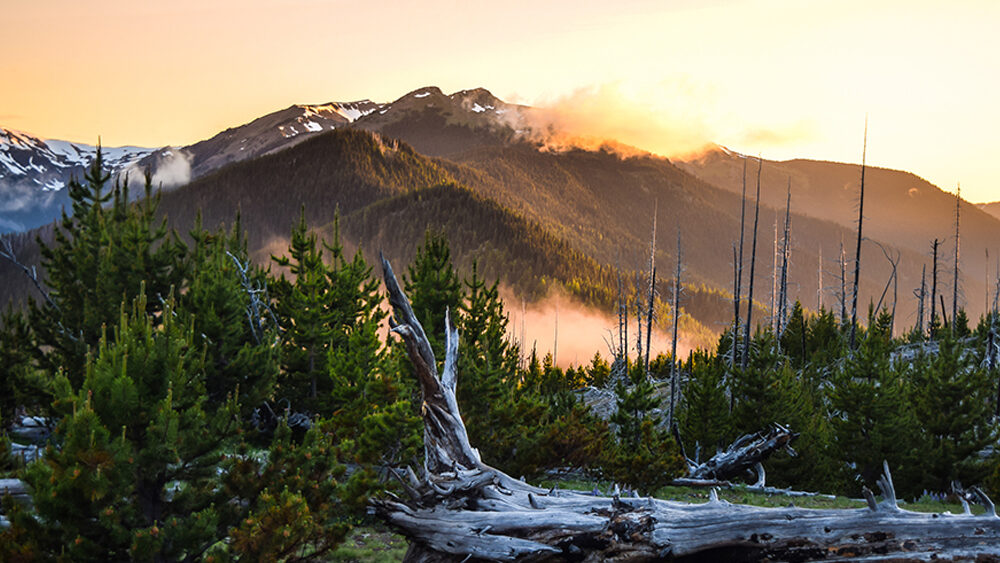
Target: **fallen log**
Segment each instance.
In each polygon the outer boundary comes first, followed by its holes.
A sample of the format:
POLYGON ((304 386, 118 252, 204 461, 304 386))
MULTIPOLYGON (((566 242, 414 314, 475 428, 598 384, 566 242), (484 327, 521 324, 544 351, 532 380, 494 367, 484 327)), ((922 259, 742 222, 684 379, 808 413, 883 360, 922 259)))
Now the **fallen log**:
POLYGON ((698 480, 716 480, 725 481, 736 477, 752 469, 756 470, 758 477, 755 486, 764 487, 765 475, 761 462, 779 450, 787 450, 791 455, 795 455, 790 443, 799 436, 783 425, 775 423, 770 428, 756 433, 747 434, 739 438, 728 447, 705 462, 700 464, 688 460, 689 468, 688 478, 698 480))
POLYGON ((880 504, 866 488, 867 508, 846 510, 751 507, 721 501, 713 489, 708 504, 691 504, 647 498, 596 497, 588 494, 535 487, 486 465, 469 442, 456 399, 458 335, 446 314, 446 357, 440 377, 431 347, 387 261, 382 259, 384 277, 393 310, 392 331, 403 339, 423 393, 422 411, 425 434, 425 463, 421 476, 411 469, 398 475, 407 499, 388 494, 372 501, 375 513, 406 536, 410 544, 404 561, 415 562, 480 560, 519 561, 791 560, 920 561, 936 557, 1000 561, 1000 521, 989 498, 976 488, 961 497, 984 505, 986 512, 980 515, 922 514, 899 509, 888 467, 879 483, 883 498, 880 504))

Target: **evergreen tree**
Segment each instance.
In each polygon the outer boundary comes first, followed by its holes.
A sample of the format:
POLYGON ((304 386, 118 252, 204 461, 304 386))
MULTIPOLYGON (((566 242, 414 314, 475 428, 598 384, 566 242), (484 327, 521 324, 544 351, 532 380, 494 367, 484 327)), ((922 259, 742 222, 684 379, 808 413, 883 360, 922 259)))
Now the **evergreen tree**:
POLYGON ((713 455, 717 448, 723 447, 731 434, 730 425, 729 400, 726 394, 725 382, 726 366, 719 355, 701 351, 694 351, 689 357, 683 370, 688 376, 679 416, 679 428, 690 457, 698 457, 701 462, 713 455), (696 451, 702 454, 696 456, 696 451))
POLYGON ((83 381, 86 355, 102 338, 103 327, 116 325, 116 314, 122 302, 131 303, 144 283, 149 298, 146 302, 147 312, 154 315, 162 310, 162 300, 174 288, 181 290, 186 268, 185 259, 186 248, 174 232, 168 232, 165 220, 157 222, 156 213, 160 194, 153 195, 151 177, 146 175, 145 198, 135 203, 129 203, 128 181, 106 190, 110 175, 104 171, 102 154, 99 150, 82 183, 72 180, 67 187, 72 203, 72 216, 64 213, 59 227, 55 229, 55 246, 48 246, 40 242, 43 266, 46 271, 51 302, 29 304, 32 329, 35 333, 40 364, 51 373, 60 367, 75 387, 83 381))
POLYGON ((332 294, 328 268, 315 234, 309 232, 303 211, 299 222, 293 229, 287 257, 272 256, 272 260, 280 266, 288 268, 294 280, 286 280, 284 276, 271 283, 275 290, 275 311, 283 328, 283 368, 277 389, 279 397, 288 399, 296 410, 318 411, 330 389, 327 380, 327 358, 333 334, 332 294))
POLYGON ((912 380, 914 413, 923 435, 919 457, 923 480, 923 488, 940 491, 948 490, 952 481, 960 481, 967 484, 980 483, 988 471, 987 462, 976 454, 997 440, 997 425, 991 421, 992 409, 990 402, 992 390, 986 369, 981 366, 980 358, 949 331, 942 331, 940 335, 938 353, 921 355, 910 367, 909 373, 912 380))
POLYGON ((428 229, 425 234, 424 246, 417 250, 415 260, 407 267, 407 273, 404 277, 404 288, 411 301, 413 311, 423 327, 437 359, 440 363, 444 357, 444 320, 446 311, 451 311, 454 317, 461 304, 463 296, 459 279, 452 265, 449 244, 444 234, 434 232, 428 229))
POLYGON ((40 380, 32 360, 32 335, 24 314, 10 307, 0 316, 0 434, 13 423, 18 406, 33 409, 44 406, 41 401, 44 396, 44 382, 40 380))
POLYGON ((610 421, 617 426, 617 443, 614 447, 606 449, 605 472, 615 481, 626 483, 634 487, 642 494, 651 494, 685 472, 686 465, 673 438, 667 430, 659 426, 661 417, 657 411, 661 401, 655 395, 653 386, 641 368, 632 371, 630 385, 623 380, 616 385, 617 409, 610 421))
MULTIPOLYGON (((265 273, 258 268, 251 269, 246 282, 253 285, 248 291, 260 291, 256 297, 249 294, 243 283, 241 267, 250 268, 245 236, 241 231, 241 224, 238 217, 229 233, 222 229, 212 233, 198 226, 190 233, 193 243, 190 253, 191 268, 188 289, 181 297, 180 313, 193 323, 196 346, 205 348, 207 355, 205 365, 205 385, 209 404, 215 407, 224 403, 228 395, 239 392, 244 417, 271 395, 278 366, 278 350, 255 332, 251 299, 267 300, 265 273)), ((261 322, 270 322, 266 312, 260 312, 265 317, 261 322)))
POLYGON ((62 553, 71 560, 175 560, 191 554, 201 554, 219 540, 220 506, 226 504, 215 469, 224 439, 234 435, 239 425, 237 404, 233 398, 213 412, 205 409, 204 352, 193 344, 193 331, 176 320, 172 296, 166 300, 159 328, 147 311, 146 297, 139 295, 128 315, 123 311, 113 337, 103 337, 94 356, 87 362, 85 379, 77 390, 64 375, 57 378, 57 401, 65 415, 42 461, 29 466, 25 478, 32 488, 37 520, 23 513, 16 524, 26 529, 40 553, 62 553))
POLYGON ((913 494, 919 489, 915 453, 918 449, 919 434, 913 431, 918 427, 910 399, 911 389, 890 361, 890 338, 888 324, 876 321, 862 336, 858 348, 839 365, 833 376, 834 385, 829 388, 830 417, 833 434, 833 447, 843 465, 852 467, 855 475, 871 488, 881 474, 883 460, 890 464, 899 495, 913 494))

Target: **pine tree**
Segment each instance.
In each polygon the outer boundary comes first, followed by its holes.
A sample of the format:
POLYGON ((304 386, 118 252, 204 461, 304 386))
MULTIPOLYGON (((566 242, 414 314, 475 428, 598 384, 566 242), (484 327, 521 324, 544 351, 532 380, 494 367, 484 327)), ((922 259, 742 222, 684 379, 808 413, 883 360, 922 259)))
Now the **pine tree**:
POLYGON ((327 358, 333 334, 333 321, 331 287, 328 268, 315 234, 308 231, 304 209, 299 222, 293 229, 287 257, 272 256, 272 260, 280 266, 288 268, 294 279, 287 281, 283 275, 272 283, 275 293, 275 311, 283 328, 283 367, 277 390, 278 396, 288 400, 295 409, 317 412, 325 401, 325 395, 331 391, 327 381, 327 358))
POLYGON ((980 363, 981 358, 950 332, 941 332, 937 354, 923 354, 910 366, 909 375, 912 379, 914 412, 923 436, 923 448, 919 455, 924 488, 941 491, 947 490, 953 480, 969 484, 981 482, 988 470, 988 464, 976 454, 997 440, 997 425, 990 420, 992 411, 990 403, 992 391, 987 371, 980 363))
POLYGON ((443 362, 444 330, 445 311, 457 312, 463 299, 460 281, 452 264, 448 241, 444 234, 427 230, 423 247, 418 249, 413 262, 407 267, 407 273, 404 277, 404 288, 411 301, 414 312, 423 327, 437 359, 443 362))
POLYGON ((0 434, 12 423, 18 407, 25 407, 34 410, 44 406, 43 402, 45 383, 40 377, 33 364, 32 335, 26 318, 24 314, 10 306, 0 317, 0 434))
POLYGON ((731 435, 730 424, 729 400, 726 394, 725 379, 727 366, 721 361, 719 355, 711 355, 704 351, 695 351, 689 356, 683 371, 687 373, 688 379, 680 411, 680 430, 689 456, 703 461, 713 454, 717 448, 723 447, 731 435))
MULTIPOLYGON (((187 290, 181 297, 180 313, 193 323, 196 346, 204 346, 207 354, 205 365, 205 384, 209 405, 216 406, 223 404, 229 394, 239 393, 244 416, 271 396, 278 367, 278 350, 272 343, 260 341, 260 336, 254 332, 250 300, 254 298, 243 285, 241 266, 249 264, 245 235, 241 231, 239 217, 229 232, 221 228, 213 233, 198 226, 190 233, 193 243, 190 254, 191 267, 187 290)), ((253 291, 262 292, 256 298, 266 300, 266 274, 257 267, 250 274, 253 291)))
POLYGON ((226 501, 215 469, 222 444, 238 430, 238 409, 234 397, 216 410, 206 410, 203 350, 193 345, 193 331, 176 320, 173 297, 166 299, 158 328, 148 311, 145 295, 139 295, 128 313, 123 311, 113 337, 105 335, 86 367, 86 377, 77 390, 64 375, 56 378, 57 403, 65 414, 42 461, 29 466, 25 477, 33 491, 33 502, 39 519, 24 515, 17 524, 33 532, 33 543, 43 553, 62 553, 71 560, 171 560, 186 554, 200 554, 219 540, 220 508, 226 501))
POLYGON ((876 320, 862 336, 858 348, 839 365, 833 375, 833 385, 829 388, 830 416, 833 433, 833 444, 842 464, 853 467, 856 475, 871 488, 882 471, 883 460, 889 463, 897 484, 897 492, 903 495, 915 493, 919 483, 914 455, 919 437, 914 431, 918 426, 913 412, 910 387, 890 360, 891 337, 888 333, 889 317, 876 320))
POLYGON ((111 190, 106 189, 110 176, 104 170, 100 147, 82 183, 72 180, 67 189, 72 202, 72 216, 64 213, 59 227, 55 229, 55 245, 50 247, 41 242, 42 264, 46 272, 51 302, 29 304, 31 325, 35 334, 41 366, 51 372, 61 367, 73 385, 78 387, 84 376, 83 368, 88 350, 96 346, 102 337, 103 327, 116 325, 116 312, 122 302, 131 303, 144 283, 149 298, 146 302, 147 313, 154 314, 162 310, 162 300, 172 289, 181 290, 186 268, 185 259, 186 247, 176 234, 167 230, 165 219, 158 222, 156 215, 160 194, 153 195, 151 179, 147 173, 144 199, 130 204, 128 183, 114 185, 111 190))

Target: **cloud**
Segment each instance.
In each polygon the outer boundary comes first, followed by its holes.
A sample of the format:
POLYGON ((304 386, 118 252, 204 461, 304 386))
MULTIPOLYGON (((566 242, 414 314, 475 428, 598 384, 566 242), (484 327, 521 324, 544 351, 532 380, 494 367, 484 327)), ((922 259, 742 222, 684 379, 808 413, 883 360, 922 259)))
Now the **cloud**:
MULTIPOLYGON (((152 166, 152 184, 154 188, 171 189, 189 183, 191 179, 191 169, 192 155, 185 150, 169 148, 155 154, 152 166)), ((132 182, 143 179, 148 161, 142 160, 131 164, 119 173, 120 177, 128 177, 132 182)))
POLYGON ((737 137, 737 142, 742 145, 761 147, 780 147, 789 146, 815 140, 817 136, 816 127, 814 123, 806 121, 801 121, 784 127, 774 128, 757 128, 745 131, 737 137))
MULTIPOLYGON (((522 351, 527 357, 534 346, 540 358, 546 354, 555 351, 555 361, 561 367, 587 365, 597 351, 606 359, 610 356, 608 341, 613 340, 611 330, 616 329, 618 322, 616 317, 598 310, 580 305, 565 295, 556 293, 541 301, 527 306, 522 310, 520 299, 513 297, 511 290, 501 289, 509 319, 508 333, 513 341, 523 342, 522 351)), ((665 326, 658 327, 654 325, 651 356, 669 352, 670 339, 665 326)), ((683 359, 695 348, 681 334, 678 345, 678 355, 683 359)))
MULTIPOLYGON (((703 150, 712 140, 712 131, 698 115, 651 103, 650 97, 655 93, 649 90, 630 93, 621 83, 611 83, 578 89, 567 95, 555 99, 536 101, 535 106, 515 116, 517 123, 510 123, 530 140, 540 144, 544 149, 557 151, 579 148, 590 150, 603 149, 621 153, 626 156, 651 152, 666 156, 671 156, 703 150)), ((670 98, 683 99, 695 97, 697 87, 683 81, 672 84, 670 98)))

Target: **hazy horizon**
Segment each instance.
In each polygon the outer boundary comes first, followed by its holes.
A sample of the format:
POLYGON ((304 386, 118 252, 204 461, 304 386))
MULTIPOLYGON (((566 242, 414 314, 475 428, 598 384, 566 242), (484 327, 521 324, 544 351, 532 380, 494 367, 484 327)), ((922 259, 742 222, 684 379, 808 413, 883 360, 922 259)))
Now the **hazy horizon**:
POLYGON ((910 171, 951 192, 960 182, 965 199, 978 202, 999 200, 998 172, 991 169, 992 133, 1000 124, 993 97, 1000 75, 993 53, 1000 51, 1000 38, 991 30, 1000 15, 1000 4, 981 0, 940 5, 932 2, 794 2, 787 0, 639 1, 613 6, 600 2, 456 4, 439 0, 403 5, 382 1, 360 9, 342 1, 300 0, 278 4, 260 1, 199 3, 187 0, 153 4, 106 0, 84 4, 61 1, 39 3, 6 2, 0 32, 8 39, 0 68, 10 86, 0 91, 0 125, 49 138, 108 145, 173 146, 190 144, 292 104, 364 99, 389 102, 416 88, 434 85, 447 92, 482 86, 507 101, 548 108, 573 132, 618 140, 668 157, 712 143, 775 160, 802 158, 859 163, 865 118, 869 118, 868 161, 871 165, 910 171))

